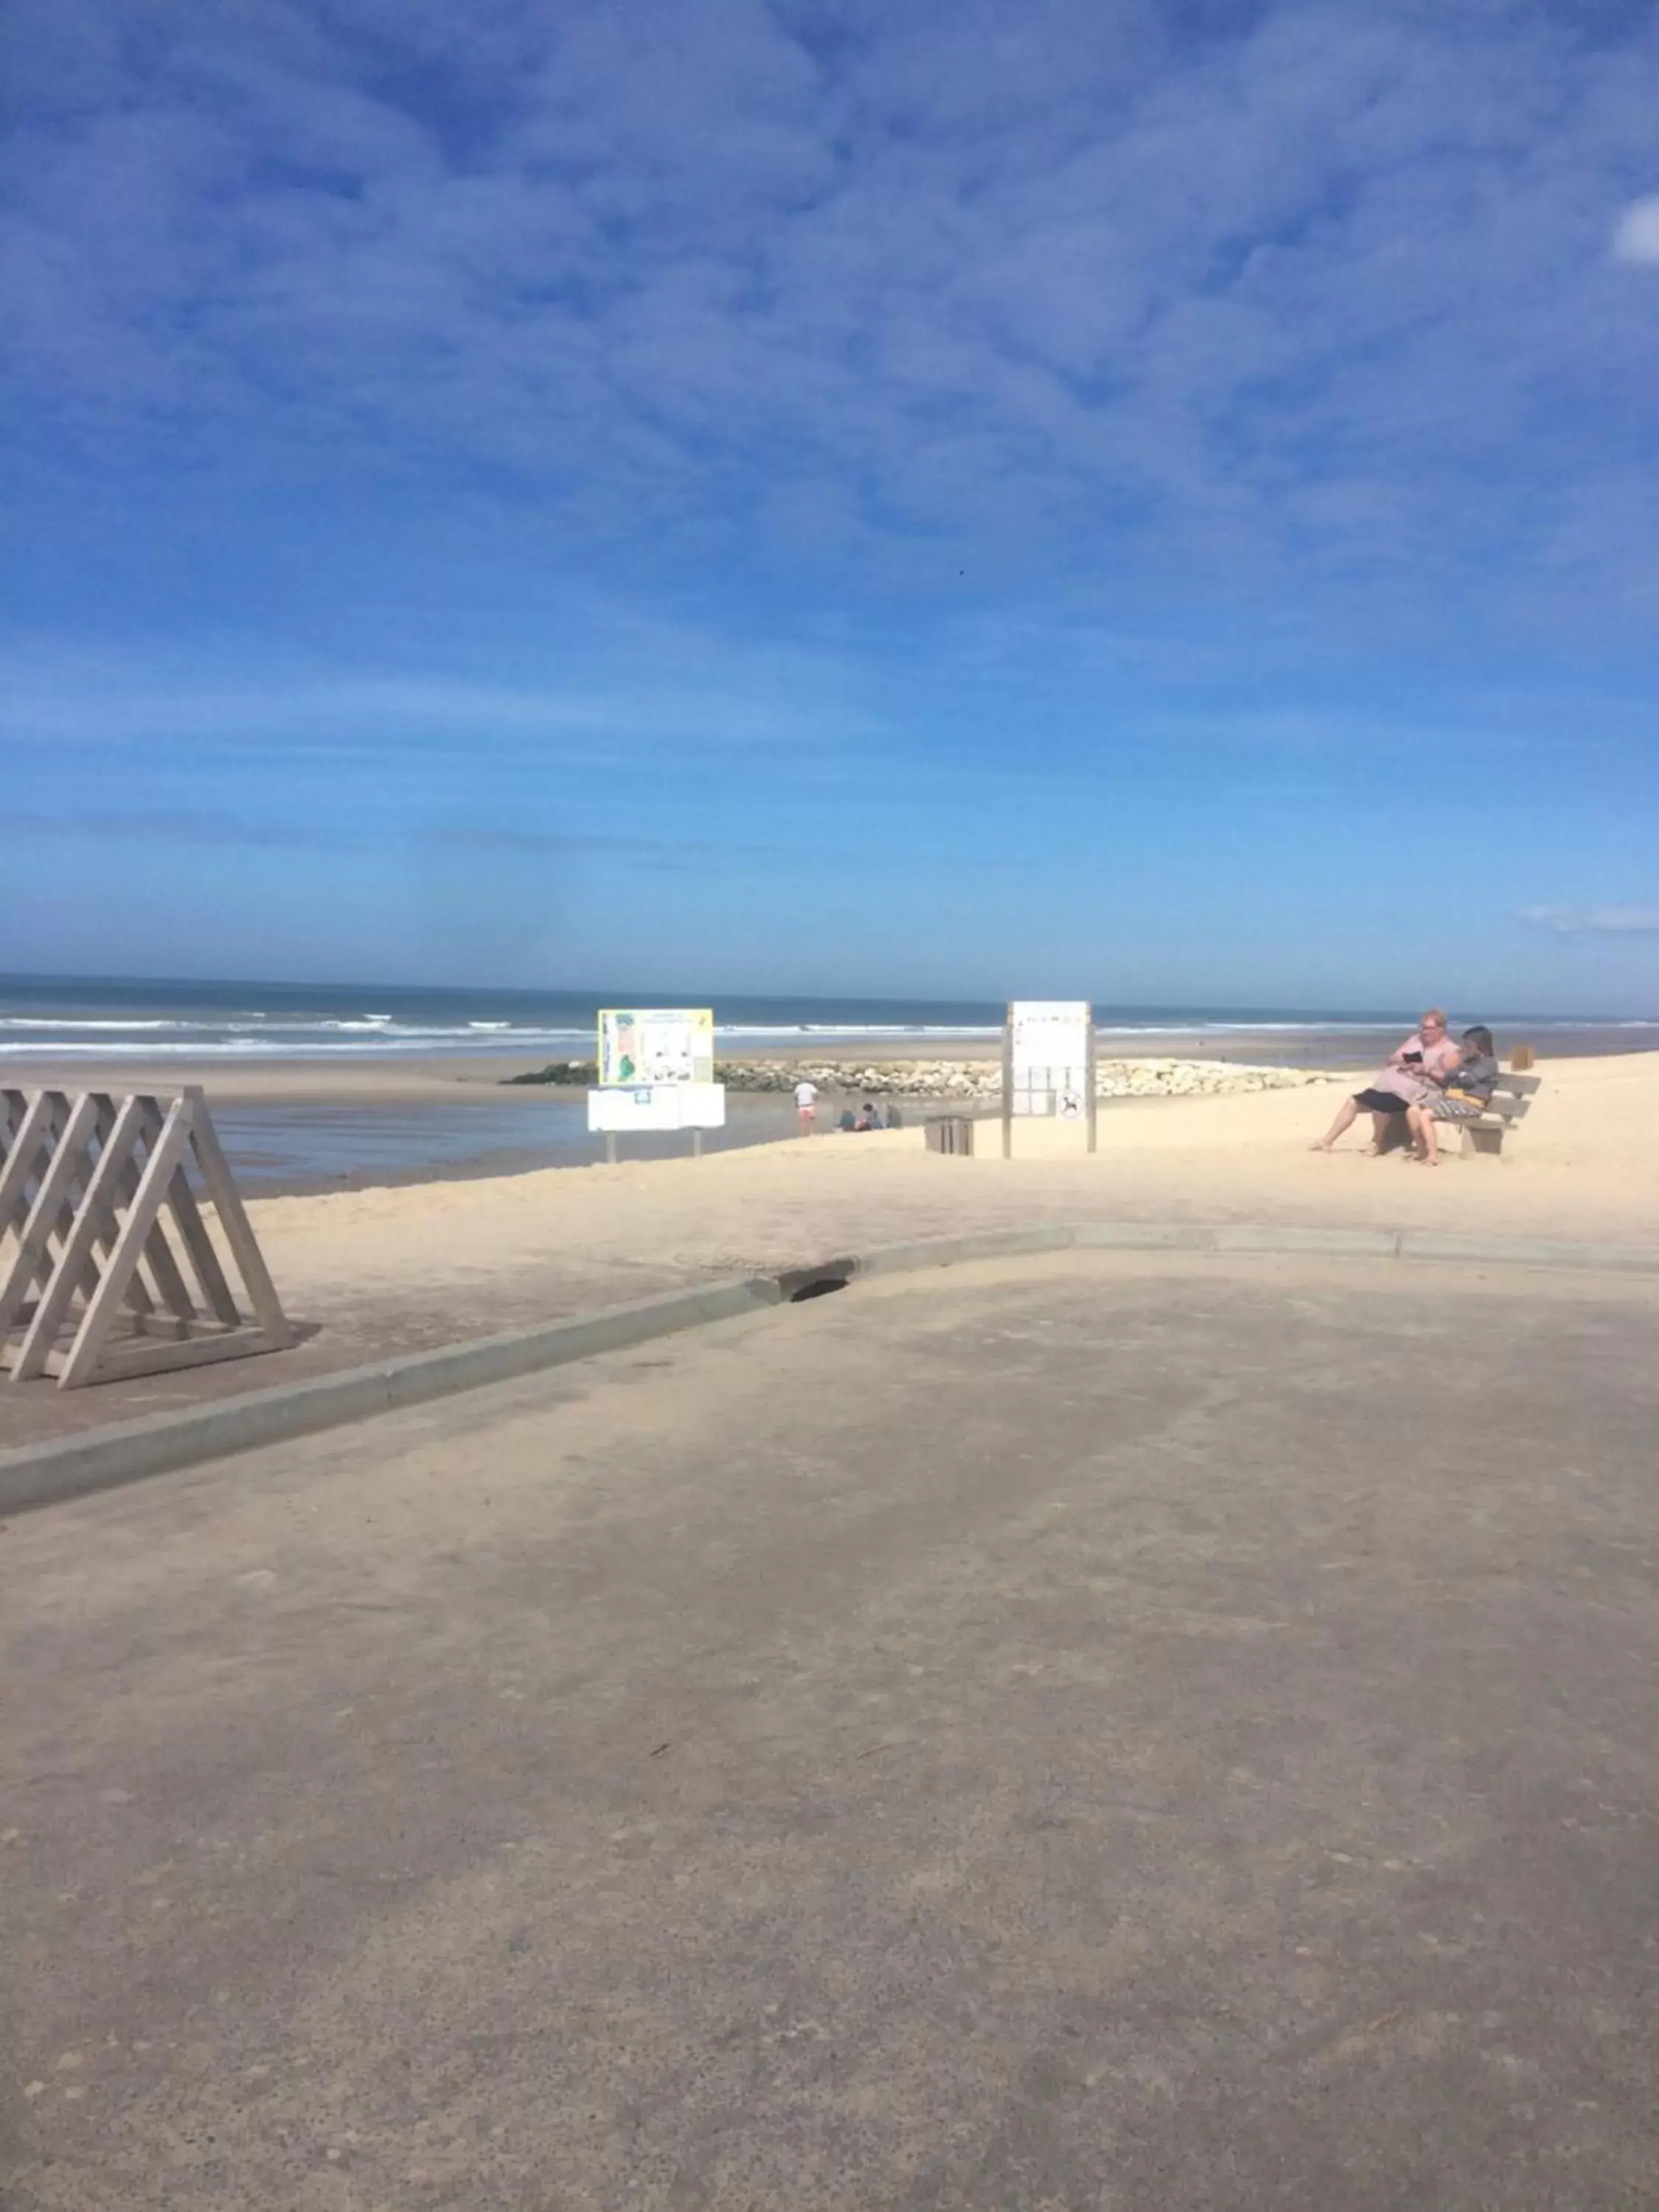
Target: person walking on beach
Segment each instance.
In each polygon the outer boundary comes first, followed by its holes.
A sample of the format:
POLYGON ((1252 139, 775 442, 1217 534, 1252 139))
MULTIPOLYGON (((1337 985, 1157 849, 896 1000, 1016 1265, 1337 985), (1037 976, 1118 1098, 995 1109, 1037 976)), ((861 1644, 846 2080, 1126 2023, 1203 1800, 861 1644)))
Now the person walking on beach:
POLYGON ((793 1088, 800 1136, 811 1134, 816 1121, 819 1094, 818 1088, 810 1079, 803 1078, 793 1088))
POLYGON ((1409 1107, 1418 1104, 1431 1089, 1446 1082, 1462 1060, 1462 1048, 1449 1039, 1446 1013, 1437 1007, 1423 1014, 1418 1030, 1401 1042, 1370 1083, 1345 1101, 1327 1133, 1310 1148, 1328 1153, 1364 1109, 1373 1115, 1373 1141, 1367 1150, 1372 1154, 1382 1152, 1392 1119, 1405 1116, 1409 1107))

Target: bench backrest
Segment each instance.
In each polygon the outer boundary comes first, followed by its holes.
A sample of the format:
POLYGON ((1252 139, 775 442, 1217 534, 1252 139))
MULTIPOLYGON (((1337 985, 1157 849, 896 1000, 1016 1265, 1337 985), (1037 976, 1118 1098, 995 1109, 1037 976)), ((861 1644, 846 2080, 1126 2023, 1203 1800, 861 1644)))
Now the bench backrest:
POLYGON ((1542 1078, 1529 1073, 1500 1073, 1495 1084, 1493 1094, 1486 1111, 1508 1122, 1518 1121, 1529 1111, 1534 1096, 1540 1086, 1542 1078))

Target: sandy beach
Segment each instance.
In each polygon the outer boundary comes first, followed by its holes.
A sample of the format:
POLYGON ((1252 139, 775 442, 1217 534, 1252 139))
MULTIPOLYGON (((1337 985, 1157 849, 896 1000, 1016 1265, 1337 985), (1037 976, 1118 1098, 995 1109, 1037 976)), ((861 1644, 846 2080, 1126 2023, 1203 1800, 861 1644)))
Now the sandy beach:
POLYGON ((376 1356, 505 1330, 723 1274, 807 1263, 886 1240, 1057 1218, 1135 1218, 1431 1227, 1474 1233, 1659 1244, 1659 1176, 1652 1141, 1659 1109, 1659 1054, 1552 1061, 1533 1109, 1498 1162, 1449 1155, 1437 1170, 1364 1156, 1352 1138, 1332 1156, 1310 1153, 1349 1078, 1287 1091, 1133 1103, 1102 1111, 1097 1153, 1086 1155, 1080 1128, 1053 1123, 1018 1123, 1015 1158, 1000 1159, 994 1122, 983 1127, 984 1156, 962 1160, 927 1153, 920 1127, 854 1138, 826 1133, 717 1155, 263 1199, 250 1211, 288 1309, 308 1330, 298 1351, 274 1358, 69 1395, 32 1388, 0 1397, 0 1424, 9 1443, 349 1364, 376 1356))
POLYGON ((1369 1159, 1352 1139, 1328 1157, 1309 1152, 1343 1094, 1344 1079, 1293 1091, 1159 1102, 1147 1109, 1102 1112, 1097 1153, 1087 1156, 1079 1127, 1043 1122, 1017 1123, 1014 1159, 1000 1158, 994 1123, 983 1130, 990 1155, 962 1161, 928 1155, 919 1127, 851 1139, 823 1134, 712 1158, 562 1170, 489 1182, 269 1200, 256 1209, 261 1236, 296 1300, 333 1304, 343 1291, 403 1297, 448 1277, 495 1282, 510 1297, 552 1272, 605 1270, 665 1281, 697 1273, 799 1261, 873 1240, 1064 1213, 1422 1225, 1659 1243, 1659 1175, 1650 1143, 1659 1105, 1659 1054, 1553 1063, 1532 1111, 1498 1162, 1450 1157, 1434 1172, 1393 1158, 1369 1159))

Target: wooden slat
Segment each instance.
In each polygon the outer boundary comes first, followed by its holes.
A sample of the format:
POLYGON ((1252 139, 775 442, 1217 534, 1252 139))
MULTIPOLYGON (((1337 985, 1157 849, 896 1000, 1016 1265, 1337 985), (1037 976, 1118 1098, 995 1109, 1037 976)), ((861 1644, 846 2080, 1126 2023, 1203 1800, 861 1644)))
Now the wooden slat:
MULTIPOLYGON (((140 1097, 125 1099, 91 1177, 79 1212, 12 1368, 14 1384, 43 1372, 47 1352, 53 1347, 58 1328, 66 1317, 82 1268, 90 1255, 106 1213, 112 1208, 121 1173, 144 1127, 145 1103, 140 1097)), ((123 1240, 119 1238, 100 1287, 100 1291, 118 1277, 115 1261, 123 1240)), ((88 1097, 76 1103, 91 1114, 94 1102, 88 1097)), ((68 1157, 66 1147, 58 1156, 60 1161, 68 1157)))
MULTIPOLYGON (((66 1240, 84 1194, 83 1186, 89 1178, 91 1167, 83 1147, 48 1237, 66 1240)), ((92 1137, 101 1147, 113 1125, 116 1109, 108 1094, 90 1094, 96 1112, 92 1137)), ((100 1275, 97 1261, 89 1255, 76 1288, 88 1299, 95 1291, 100 1275)), ((106 1254, 113 1246, 115 1230, 113 1216, 106 1213, 99 1226, 96 1241, 100 1250, 106 1254)), ((151 1310, 152 1303, 143 1285, 135 1276, 129 1292, 129 1301, 140 1314, 151 1310)), ((48 1255, 37 1268, 37 1279, 45 1284, 57 1261, 48 1255)), ((125 1194, 118 1189, 118 1200, 125 1194)))
MULTIPOLYGON (((158 1218, 145 1241, 144 1255, 151 1269, 161 1304, 176 1316, 187 1322, 196 1317, 198 1309, 167 1238, 164 1228, 158 1218)), ((161 1115, 152 1103, 149 1117, 150 1141, 157 1141, 163 1125, 161 1115)), ((174 1178, 175 1185, 182 1181, 182 1166, 174 1178)), ((131 1282, 137 1285, 140 1279, 135 1268, 131 1282)))
POLYGON ((56 1131, 60 1104, 67 1110, 61 1094, 43 1091, 36 1094, 24 1117, 21 1127, 11 1144, 3 1167, 0 1169, 0 1232, 27 1216, 26 1188, 43 1145, 56 1131))
MULTIPOLYGON (((3 1340, 19 1306, 49 1261, 49 1239, 58 1224, 64 1201, 78 1170, 83 1165, 82 1152, 96 1130, 97 1113, 94 1099, 85 1094, 76 1100, 37 1189, 34 1200, 21 1231, 12 1266, 0 1289, 0 1340, 3 1340)), ((66 1304, 90 1251, 90 1237, 85 1249, 64 1279, 60 1304, 66 1304)), ((41 1295, 44 1307, 64 1270, 63 1260, 74 1239, 72 1231, 41 1295)), ((14 1378, 23 1372, 20 1362, 14 1378)))
MULTIPOLYGON (((234 1328, 242 1323, 242 1316, 189 1182, 182 1163, 169 1194, 172 1211, 207 1306, 221 1323, 234 1328)), ((192 1111, 192 1133, 205 1115, 205 1104, 192 1111)))
MULTIPOLYGON (((192 1334, 186 1341, 171 1342, 149 1338, 123 1340, 106 1346, 98 1364, 97 1382, 161 1373, 289 1349, 255 1326, 250 1325, 220 1335, 192 1334)), ((69 1387, 67 1373, 58 1372, 59 1387, 69 1387)), ((52 1372, 67 1366, 67 1358, 53 1363, 52 1372)))
POLYGON ((208 1113, 203 1091, 194 1087, 184 1094, 194 1110, 190 1137, 222 1233, 240 1272, 261 1329, 279 1349, 293 1344, 293 1335, 208 1113))
MULTIPOLYGON (((176 1100, 149 1153, 115 1249, 76 1336, 58 1382, 61 1388, 74 1388, 91 1378, 104 1340, 123 1300, 129 1274, 137 1267, 190 1139, 191 1108, 186 1097, 176 1100)), ((110 1146, 112 1152, 121 1142, 122 1127, 131 1108, 143 1109, 143 1102, 129 1099, 124 1106, 110 1146)))

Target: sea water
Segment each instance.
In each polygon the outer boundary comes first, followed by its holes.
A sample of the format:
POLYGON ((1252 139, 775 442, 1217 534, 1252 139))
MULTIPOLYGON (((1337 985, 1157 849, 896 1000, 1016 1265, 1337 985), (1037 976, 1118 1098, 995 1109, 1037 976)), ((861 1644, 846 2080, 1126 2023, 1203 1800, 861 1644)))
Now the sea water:
MULTIPOLYGON (((827 1055, 859 1044, 914 1044, 920 1058, 933 1045, 999 1036, 1005 1010, 1001 1001, 745 996, 631 988, 583 993, 515 990, 0 976, 0 1066, 36 1059, 240 1060, 485 1054, 525 1058, 591 1058, 600 1006, 714 1004, 719 1048, 735 1053, 821 1043, 827 1055)), ((1417 1011, 1098 1005, 1095 1012, 1102 1049, 1126 1055, 1201 1047, 1236 1059, 1275 1040, 1284 1059, 1358 1065, 1414 1024, 1417 1011)), ((1454 1023, 1480 1020, 1558 1051, 1629 1051, 1659 1045, 1659 1020, 1516 1016, 1485 1008, 1454 1009, 1454 1023)))
MULTIPOLYGON (((632 987, 593 993, 109 979, 0 978, 0 1080, 27 1086, 32 1065, 65 1062, 118 1088, 123 1065, 255 1067, 280 1060, 380 1062, 483 1057, 532 1068, 549 1060, 592 1058, 599 1007, 697 1003, 696 994, 632 987)), ((270 1191, 581 1164, 603 1157, 603 1141, 588 1136, 582 1101, 543 1090, 470 1085, 453 1100, 225 1103, 214 1109, 234 1164, 249 1189, 270 1191)), ((1376 1064, 1415 1021, 1412 1011, 1099 1006, 1095 1009, 1102 1057, 1139 1058, 1178 1054, 1240 1061, 1358 1068, 1376 1064)), ((845 1060, 864 1047, 924 1060, 1001 1035, 1001 1002, 736 996, 713 993, 719 1050, 735 1056, 791 1047, 845 1060)), ((1638 1050, 1659 1047, 1659 1022, 1504 1017, 1485 1009, 1455 1009, 1454 1023, 1485 1018, 1498 1031, 1501 1049, 1523 1035, 1545 1055, 1638 1050)), ((787 1097, 732 1093, 728 1128, 708 1134, 710 1149, 776 1139, 794 1129, 787 1097)), ((647 1158, 687 1150, 690 1139, 678 1136, 623 1139, 626 1157, 647 1158)))

